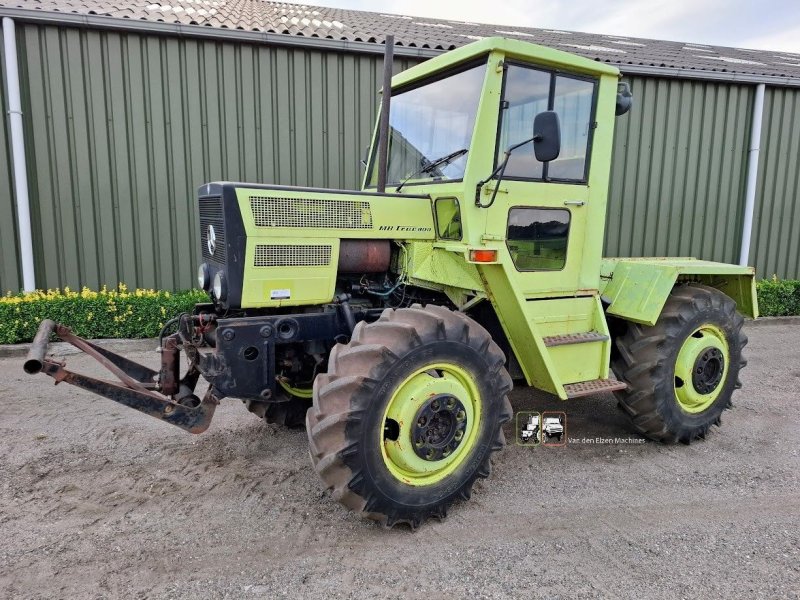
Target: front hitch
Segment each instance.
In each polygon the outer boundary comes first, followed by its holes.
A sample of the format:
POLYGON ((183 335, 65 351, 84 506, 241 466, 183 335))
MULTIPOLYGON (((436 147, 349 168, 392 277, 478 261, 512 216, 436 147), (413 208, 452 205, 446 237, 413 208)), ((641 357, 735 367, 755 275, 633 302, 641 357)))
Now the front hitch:
POLYGON ((179 380, 179 356, 181 340, 178 334, 163 339, 161 351, 161 372, 155 371, 74 335, 68 327, 47 319, 41 323, 24 364, 24 370, 30 374, 44 373, 54 378, 56 384, 64 382, 92 392, 193 433, 201 433, 208 428, 219 400, 209 388, 202 401, 193 394, 200 373, 193 362, 184 377, 179 380), (62 340, 71 344, 94 358, 118 378, 118 383, 97 379, 69 371, 63 363, 46 356, 50 337, 54 333, 62 340))

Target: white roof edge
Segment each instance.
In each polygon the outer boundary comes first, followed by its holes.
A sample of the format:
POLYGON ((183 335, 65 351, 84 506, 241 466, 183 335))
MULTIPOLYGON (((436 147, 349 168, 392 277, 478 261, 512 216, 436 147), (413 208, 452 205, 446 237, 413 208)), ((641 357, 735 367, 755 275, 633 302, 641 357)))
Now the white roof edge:
MULTIPOLYGON (((300 47, 325 49, 344 52, 371 54, 383 54, 383 44, 292 35, 174 23, 167 23, 105 16, 35 10, 0 6, 0 17, 9 17, 23 22, 59 26, 71 26, 200 38, 300 47)), ((747 84, 765 84, 782 87, 800 87, 800 78, 780 76, 746 74, 727 71, 716 71, 644 65, 631 65, 609 61, 601 62, 616 67, 625 75, 639 75, 747 84)), ((441 54, 447 50, 395 45, 394 56, 428 59, 441 54)))

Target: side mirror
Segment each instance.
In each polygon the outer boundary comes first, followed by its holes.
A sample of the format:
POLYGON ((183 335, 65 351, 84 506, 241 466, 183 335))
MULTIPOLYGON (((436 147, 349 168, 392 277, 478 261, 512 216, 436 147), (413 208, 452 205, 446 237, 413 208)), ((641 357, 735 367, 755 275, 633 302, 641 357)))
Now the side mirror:
POLYGON ((632 105, 632 95, 629 84, 625 82, 619 82, 618 87, 616 101, 615 115, 619 116, 623 115, 629 111, 632 105))
POLYGON ((534 153, 537 161, 542 162, 547 162, 557 159, 560 153, 560 144, 561 140, 560 131, 560 123, 558 115, 555 111, 544 111, 535 116, 533 124, 533 135, 534 153))

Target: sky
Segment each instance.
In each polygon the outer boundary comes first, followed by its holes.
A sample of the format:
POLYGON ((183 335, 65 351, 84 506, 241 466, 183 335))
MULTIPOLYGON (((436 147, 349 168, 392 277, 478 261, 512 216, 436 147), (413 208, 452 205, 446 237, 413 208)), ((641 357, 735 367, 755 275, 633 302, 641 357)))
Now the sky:
POLYGON ((386 12, 413 16, 449 19, 489 24, 556 29, 684 42, 800 53, 800 0, 506 0, 491 2, 471 2, 462 0, 309 0, 308 4, 346 9, 386 12))

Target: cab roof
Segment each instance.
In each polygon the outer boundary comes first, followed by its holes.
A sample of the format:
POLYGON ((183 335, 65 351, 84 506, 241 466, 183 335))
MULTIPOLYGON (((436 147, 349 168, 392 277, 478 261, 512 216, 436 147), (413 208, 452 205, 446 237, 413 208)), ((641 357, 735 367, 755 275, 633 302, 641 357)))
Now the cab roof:
POLYGON ((493 52, 499 52, 509 58, 553 68, 590 75, 607 75, 619 77, 619 68, 570 53, 523 41, 500 37, 490 37, 453 50, 428 60, 392 77, 392 87, 402 86, 459 64, 465 63, 493 52))

